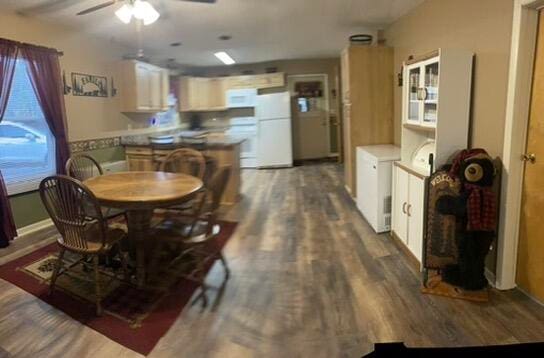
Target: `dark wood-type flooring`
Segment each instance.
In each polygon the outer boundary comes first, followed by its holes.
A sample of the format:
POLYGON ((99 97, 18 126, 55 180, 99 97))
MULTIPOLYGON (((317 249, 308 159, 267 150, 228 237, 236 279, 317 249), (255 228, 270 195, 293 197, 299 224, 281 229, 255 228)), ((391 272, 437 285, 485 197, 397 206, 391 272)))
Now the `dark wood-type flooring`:
MULTIPOLYGON (((204 310, 197 304, 186 308, 173 326, 152 351, 149 357, 358 357, 370 351, 374 342, 404 341, 408 346, 450 346, 544 341, 544 308, 517 291, 501 292, 493 290, 489 304, 479 304, 420 294, 419 274, 387 235, 376 235, 360 215, 344 189, 340 166, 328 163, 276 170, 248 170, 243 173, 243 201, 224 212, 224 218, 240 222, 237 232, 226 247, 225 253, 233 274, 224 289, 210 291, 211 306, 204 310)), ((138 355, 79 323, 5 281, 0 281, 0 352, 23 357, 133 357, 138 355)), ((223 275, 222 268, 217 264, 207 279, 210 284, 220 286, 223 275)))

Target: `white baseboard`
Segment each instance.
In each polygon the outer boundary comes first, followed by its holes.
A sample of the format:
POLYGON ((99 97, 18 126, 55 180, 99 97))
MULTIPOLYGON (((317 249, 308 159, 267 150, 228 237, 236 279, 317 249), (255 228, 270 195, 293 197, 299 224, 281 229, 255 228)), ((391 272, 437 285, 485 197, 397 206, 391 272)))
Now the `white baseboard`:
POLYGON ((53 223, 51 219, 47 219, 40 221, 27 226, 21 228, 17 230, 17 239, 19 239, 37 232, 38 231, 51 227, 53 223))

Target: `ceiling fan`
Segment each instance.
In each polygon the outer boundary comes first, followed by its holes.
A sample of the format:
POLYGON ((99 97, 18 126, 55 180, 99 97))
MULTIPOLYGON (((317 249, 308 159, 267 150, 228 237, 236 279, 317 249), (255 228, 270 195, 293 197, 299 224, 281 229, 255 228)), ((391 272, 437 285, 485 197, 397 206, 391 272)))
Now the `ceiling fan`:
MULTIPOLYGON (((122 21, 128 24, 133 17, 143 21, 145 25, 147 25, 157 20, 160 15, 147 0, 111 0, 78 12, 77 15, 85 15, 119 3, 125 3, 122 7, 116 11, 117 17, 122 21)), ((39 4, 39 5, 19 10, 18 13, 22 15, 34 15, 51 11, 57 11, 80 2, 82 0, 52 0, 47 2, 39 4)), ((201 3, 214 4, 218 0, 176 0, 179 1, 194 2, 201 3)))
MULTIPOLYGON (((160 16, 159 12, 147 1, 143 0, 111 0, 104 3, 100 4, 79 12, 77 15, 85 15, 124 1, 124 5, 115 11, 115 15, 124 23, 126 24, 130 23, 133 17, 138 20, 142 21, 144 25, 149 25, 155 22, 160 16)), ((185 1, 205 3, 215 3, 217 0, 177 0, 180 1, 185 1)))

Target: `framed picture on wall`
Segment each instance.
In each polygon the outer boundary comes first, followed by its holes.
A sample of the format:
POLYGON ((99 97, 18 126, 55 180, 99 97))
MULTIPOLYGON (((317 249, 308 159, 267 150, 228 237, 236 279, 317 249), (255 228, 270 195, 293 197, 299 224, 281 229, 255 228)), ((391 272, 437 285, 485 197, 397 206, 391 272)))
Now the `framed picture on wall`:
POLYGON ((74 96, 102 97, 108 97, 108 81, 107 77, 103 76, 99 76, 86 74, 76 73, 72 73, 72 92, 74 96))

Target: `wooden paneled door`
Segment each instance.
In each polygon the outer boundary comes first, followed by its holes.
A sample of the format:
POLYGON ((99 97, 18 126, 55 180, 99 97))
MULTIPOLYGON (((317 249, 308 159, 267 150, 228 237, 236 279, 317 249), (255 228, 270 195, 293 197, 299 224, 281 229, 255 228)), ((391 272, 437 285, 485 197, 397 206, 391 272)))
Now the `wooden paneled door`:
POLYGON ((299 160, 325 158, 329 156, 330 149, 329 144, 330 140, 329 133, 329 110, 328 81, 327 76, 323 74, 317 75, 298 75, 288 76, 288 86, 291 97, 291 105, 293 136, 293 154, 294 158, 299 160), (319 95, 297 93, 297 85, 303 84, 320 83, 321 89, 321 94, 319 95))
POLYGON ((517 269, 517 283, 519 287, 532 296, 544 303, 544 225, 542 219, 542 213, 544 213, 544 14, 541 10, 540 16, 533 79, 531 103, 525 160, 526 160, 522 198, 522 206, 518 252, 517 269))

